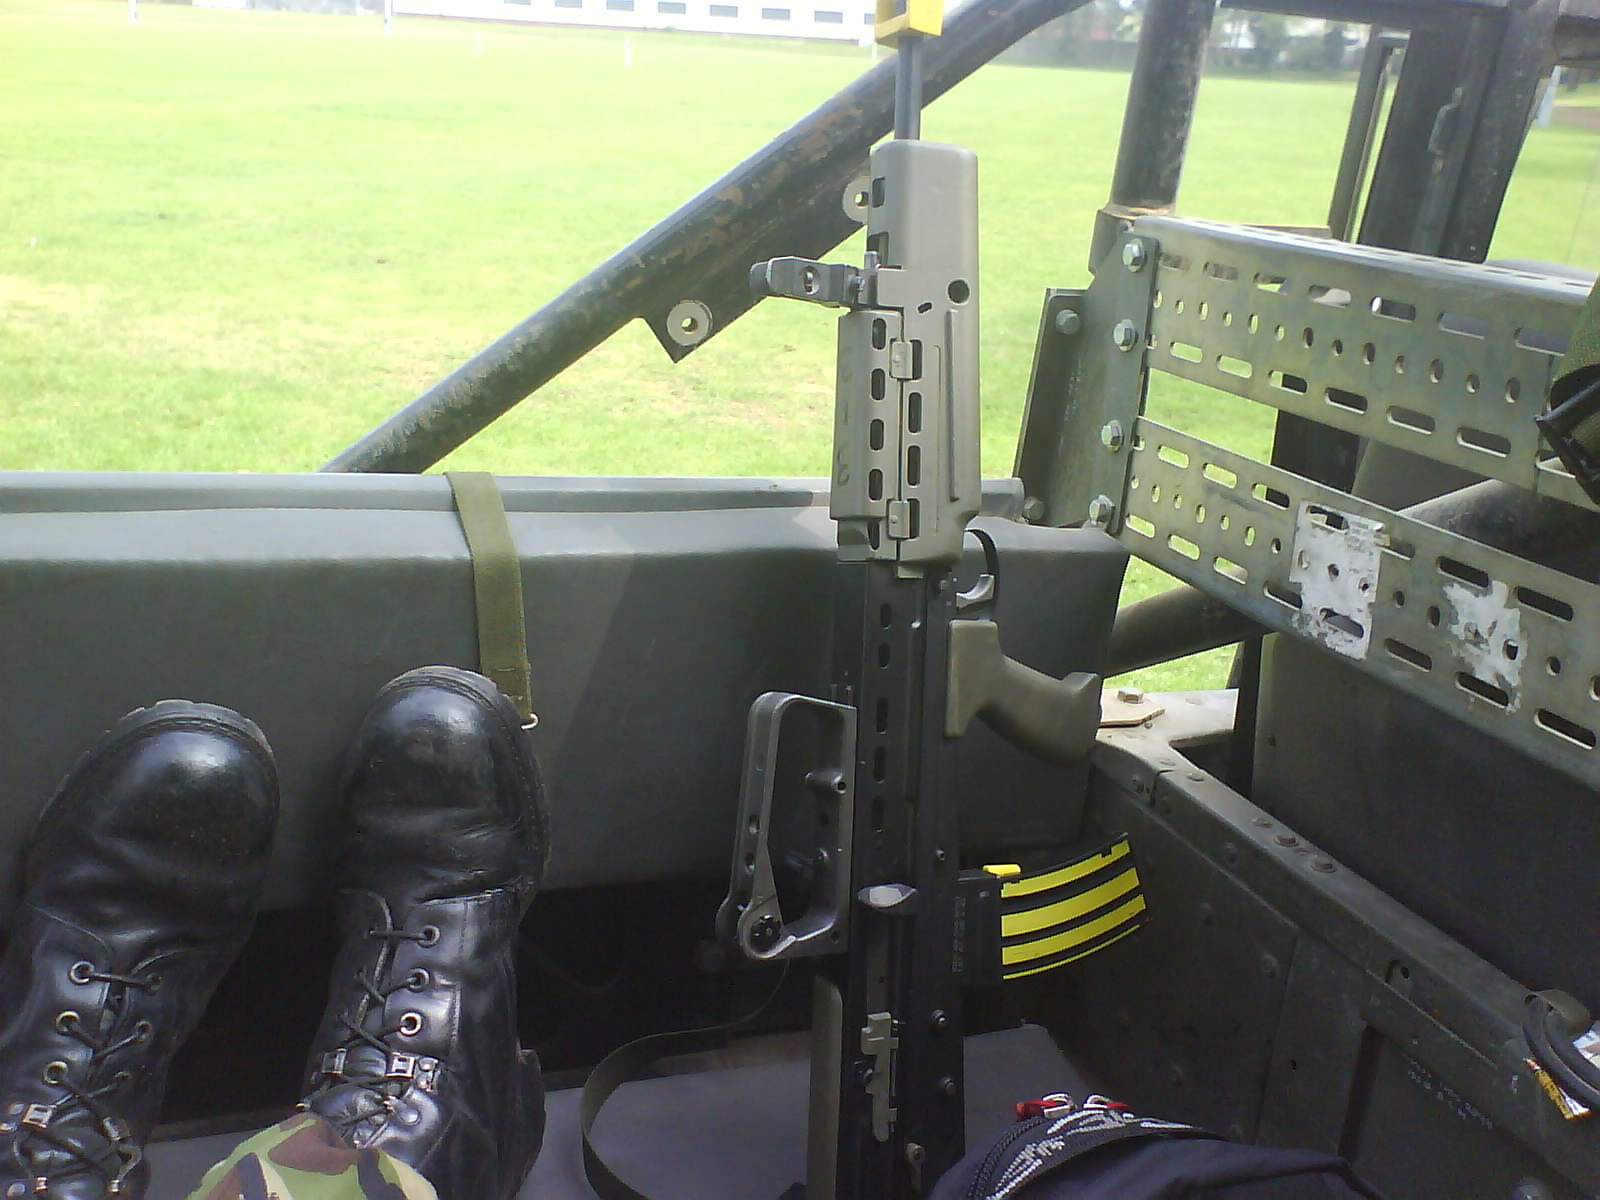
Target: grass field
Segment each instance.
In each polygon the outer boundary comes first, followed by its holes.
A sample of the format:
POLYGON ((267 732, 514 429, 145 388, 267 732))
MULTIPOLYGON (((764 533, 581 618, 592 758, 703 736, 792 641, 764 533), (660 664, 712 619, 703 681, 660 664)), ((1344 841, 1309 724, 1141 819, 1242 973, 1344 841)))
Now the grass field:
MULTIPOLYGON (((377 19, 208 10, 146 3, 134 28, 116 0, 0 0, 0 469, 311 470, 867 67, 867 50, 657 34, 622 34, 403 20, 389 39, 377 19)), ((636 323, 452 457, 446 465, 518 473, 823 475, 831 425, 832 317, 799 305, 765 304, 676 368, 636 323)), ((982 158, 985 471, 1008 474, 1043 287, 1082 284, 1090 216, 1105 198, 1126 88, 1122 74, 991 65, 928 112, 925 135, 975 146, 982 158)), ((1348 82, 1214 79, 1203 88, 1180 205, 1193 216, 1302 223, 1323 220, 1352 87, 1348 82)), ((1585 213, 1600 134, 1563 126, 1533 133, 1495 253, 1600 263, 1600 223, 1585 213)), ((1252 453, 1264 451, 1268 420, 1240 418, 1191 388, 1161 396, 1202 432, 1252 453)), ((1189 682, 1216 670, 1210 665, 1160 680, 1189 682)))

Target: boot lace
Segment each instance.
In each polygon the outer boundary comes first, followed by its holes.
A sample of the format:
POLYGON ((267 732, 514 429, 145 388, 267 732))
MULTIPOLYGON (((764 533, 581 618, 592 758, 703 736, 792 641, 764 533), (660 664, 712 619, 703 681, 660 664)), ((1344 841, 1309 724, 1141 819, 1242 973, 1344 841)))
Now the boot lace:
MULTIPOLYGON (((131 1127, 104 1102, 107 1098, 123 1090, 133 1079, 129 1072, 120 1069, 105 1083, 92 1087, 73 1078, 70 1065, 59 1058, 46 1064, 40 1078, 61 1093, 54 1103, 31 1103, 16 1107, 5 1123, 20 1133, 12 1153, 18 1164, 32 1179, 35 1195, 47 1194, 51 1181, 40 1161, 51 1148, 79 1164, 67 1169, 73 1174, 87 1167, 105 1176, 107 1196, 128 1195, 129 1177, 143 1159, 143 1149, 133 1139, 131 1127), (112 1155, 101 1154, 81 1139, 83 1121, 71 1118, 85 1116, 90 1130, 104 1140, 112 1155), (71 1136, 76 1125, 80 1137, 71 1136)), ((81 1072, 83 1080, 94 1080, 106 1059, 129 1046, 149 1042, 155 1031, 150 1021, 140 1019, 124 1037, 98 1036, 75 1010, 67 1009, 56 1015, 55 1031, 79 1042, 91 1052, 81 1072)), ((133 975, 99 970, 86 960, 72 964, 67 977, 77 985, 103 981, 114 985, 107 997, 106 1008, 115 1014, 123 1011, 129 989, 149 992, 161 987, 160 974, 133 975)))
POLYGON ((423 1017, 415 1011, 404 1011, 392 1024, 383 1022, 390 997, 405 990, 420 991, 432 979, 426 968, 416 967, 396 982, 389 980, 395 944, 406 940, 427 948, 439 942, 440 929, 427 924, 416 932, 368 929, 365 936, 384 944, 376 969, 369 973, 365 966, 356 972, 355 981, 359 994, 335 1020, 345 1033, 336 1046, 323 1054, 318 1069, 321 1082, 299 1105, 306 1110, 320 1097, 344 1084, 353 1084, 371 1094, 387 1111, 394 1112, 398 1106, 397 1097, 414 1081, 431 1091, 433 1076, 440 1066, 439 1061, 397 1050, 390 1038, 417 1036, 423 1029, 423 1017), (382 1059, 350 1061, 350 1052, 363 1044, 381 1053, 382 1059))

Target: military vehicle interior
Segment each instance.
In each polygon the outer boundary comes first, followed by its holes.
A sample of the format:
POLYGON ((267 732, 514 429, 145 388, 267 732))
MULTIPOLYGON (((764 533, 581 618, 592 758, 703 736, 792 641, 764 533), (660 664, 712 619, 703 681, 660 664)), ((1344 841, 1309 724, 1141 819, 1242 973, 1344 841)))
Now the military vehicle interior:
MULTIPOLYGON (((1483 262, 1525 131, 1552 67, 1600 56, 1600 5, 1591 0, 1256 0, 1242 7, 1372 24, 1326 228, 1292 230, 1205 222, 1173 211, 1214 0, 1149 0, 1108 204, 1085 236, 1093 284, 1046 292, 1014 478, 985 481, 958 579, 996 579, 989 607, 1011 658, 1055 679, 1089 671, 1106 679, 1100 728, 1086 757, 1055 763, 976 723, 954 747, 962 868, 1016 863, 1024 873, 1124 843, 1139 874, 1137 908, 1034 970, 966 991, 968 1139, 1004 1125, 1014 1100, 1087 1087, 1241 1139, 1342 1153, 1390 1200, 1571 1200, 1600 1194, 1600 1120, 1562 1108, 1527 1014, 1561 1013, 1571 1040, 1600 1008, 1600 934, 1592 866, 1600 846, 1600 654, 1596 500, 1539 427, 1593 281, 1553 267, 1483 262), (1270 462, 1214 445, 1144 414, 1150 378, 1172 374, 1276 411, 1270 462), (1217 646, 1238 647, 1228 690, 1148 694, 1116 687, 1119 673, 1217 646), (1130 554, 1172 573, 1182 586, 1119 612, 1118 592, 1130 554)), ((426 467, 625 320, 644 316, 676 358, 750 306, 749 266, 775 255, 822 255, 857 225, 838 201, 886 126, 892 74, 879 70, 812 117, 852 117, 844 133, 771 171, 809 128, 749 162, 748 212, 692 203, 649 236, 663 269, 643 279, 607 278, 533 319, 314 476, 11 473, 0 478, 0 560, 6 567, 0 875, 9 881, 39 805, 105 720, 158 694, 218 698, 272 729, 284 804, 266 913, 173 1074, 153 1194, 180 1197, 222 1148, 296 1100, 305 1045, 321 1010, 334 936, 324 920, 340 755, 370 695, 418 663, 478 664, 472 564, 449 482, 426 467)), ((523 1196, 584 1196, 579 1089, 594 1064, 634 1037, 744 1022, 666 1057, 617 1092, 594 1134, 611 1167, 640 1193, 700 1197, 775 1195, 805 1176, 811 961, 753 961, 714 921, 728 884, 752 703, 765 692, 828 697, 836 546, 827 480, 531 478, 498 479, 520 562, 541 755, 554 809, 550 875, 521 932, 522 1032, 541 1055, 552 1098, 545 1152, 523 1196)), ((973 0, 927 50, 931 95, 1068 4, 973 0)))

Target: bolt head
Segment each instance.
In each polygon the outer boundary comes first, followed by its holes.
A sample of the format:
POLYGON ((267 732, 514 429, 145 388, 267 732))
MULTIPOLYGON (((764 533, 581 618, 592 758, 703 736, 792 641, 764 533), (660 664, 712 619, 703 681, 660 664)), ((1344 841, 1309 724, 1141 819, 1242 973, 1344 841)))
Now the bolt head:
POLYGON ((1123 244, 1122 253, 1122 261, 1130 272, 1137 273, 1144 268, 1148 260, 1148 256, 1145 246, 1140 242, 1131 240, 1123 244))
POLYGON ((1055 327, 1058 333, 1064 336, 1074 336, 1082 330, 1082 319, 1079 313, 1071 309, 1064 309, 1056 314, 1054 321, 1055 327))
POLYGON ((1112 332, 1112 340, 1119 350, 1125 351, 1131 351, 1137 343, 1139 338, 1138 329, 1131 320, 1124 319, 1115 325, 1112 332))
POLYGON ((1096 526, 1105 527, 1109 525, 1115 512, 1115 504, 1107 497, 1103 495, 1094 498, 1088 505, 1087 514, 1090 523, 1096 526))
POLYGON ((1118 700, 1129 703, 1142 703, 1145 697, 1143 690, 1133 687, 1122 687, 1117 689, 1116 696, 1118 700))
POLYGON ((1116 420, 1112 420, 1103 425, 1100 432, 1101 440, 1104 447, 1113 452, 1120 450, 1124 443, 1125 434, 1121 422, 1116 420))
POLYGON ((1027 497, 1022 507, 1022 515, 1025 520, 1031 523, 1037 523, 1043 519, 1046 510, 1044 502, 1039 497, 1027 497))
POLYGON ((759 952, 765 952, 777 943, 781 929, 781 923, 777 917, 768 914, 761 917, 750 930, 749 937, 750 945, 759 952))

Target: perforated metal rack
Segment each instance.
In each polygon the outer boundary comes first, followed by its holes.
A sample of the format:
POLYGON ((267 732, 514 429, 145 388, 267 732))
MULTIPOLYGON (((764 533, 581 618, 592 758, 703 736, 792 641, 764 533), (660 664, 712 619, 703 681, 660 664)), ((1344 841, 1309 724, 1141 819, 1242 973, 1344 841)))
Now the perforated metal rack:
POLYGON ((1254 229, 1165 217, 1138 220, 1089 289, 1049 295, 1017 467, 1038 512, 1054 525, 1092 520, 1116 536, 1135 554, 1278 631, 1310 640, 1364 670, 1591 784, 1600 784, 1600 587, 1220 447, 1140 415, 1147 371, 1164 371, 1555 499, 1593 508, 1575 481, 1541 448, 1535 423, 1589 288, 1577 281, 1254 229))

